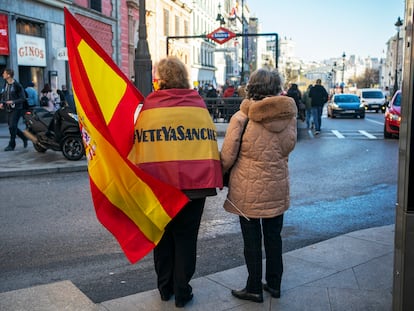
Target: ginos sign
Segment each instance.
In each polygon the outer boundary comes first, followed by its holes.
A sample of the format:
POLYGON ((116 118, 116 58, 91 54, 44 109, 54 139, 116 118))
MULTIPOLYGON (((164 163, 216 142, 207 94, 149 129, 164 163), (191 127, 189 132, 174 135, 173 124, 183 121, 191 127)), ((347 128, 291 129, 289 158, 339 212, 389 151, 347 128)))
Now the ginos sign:
POLYGON ((31 66, 46 66, 45 39, 37 37, 17 34, 16 36, 17 42, 17 49, 18 65, 31 66))
POLYGON ((18 53, 20 57, 34 57, 41 58, 41 59, 45 58, 45 51, 35 46, 25 46, 19 48, 18 53))

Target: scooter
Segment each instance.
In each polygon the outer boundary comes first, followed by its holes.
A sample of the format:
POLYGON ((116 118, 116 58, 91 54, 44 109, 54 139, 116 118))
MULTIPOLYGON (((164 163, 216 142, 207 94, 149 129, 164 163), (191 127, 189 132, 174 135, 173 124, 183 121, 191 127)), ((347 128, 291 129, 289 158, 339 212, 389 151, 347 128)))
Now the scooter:
POLYGON ((24 135, 33 142, 34 149, 39 152, 42 153, 49 149, 56 151, 61 151, 68 160, 74 161, 79 160, 84 156, 85 152, 78 121, 78 116, 66 105, 64 105, 54 112, 51 112, 42 107, 36 107, 27 111, 24 115, 24 119, 26 126, 26 130, 23 131, 24 135))

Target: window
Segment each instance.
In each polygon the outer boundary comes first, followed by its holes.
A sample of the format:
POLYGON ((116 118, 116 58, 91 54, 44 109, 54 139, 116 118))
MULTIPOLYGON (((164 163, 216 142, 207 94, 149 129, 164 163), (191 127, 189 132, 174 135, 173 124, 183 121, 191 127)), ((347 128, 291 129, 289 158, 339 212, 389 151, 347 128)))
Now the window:
POLYGON ((180 36, 180 21, 179 16, 176 15, 175 18, 175 34, 176 36, 180 36))
MULTIPOLYGON (((184 21, 184 36, 188 36, 189 34, 189 25, 188 21, 184 21)), ((186 37, 185 42, 188 43, 188 38, 187 39, 186 37)))
POLYGON ((102 10, 102 0, 90 0, 90 8, 99 12, 103 11, 102 10))
POLYGON ((164 36, 169 36, 169 11, 166 9, 164 9, 164 36))
POLYGON ((44 24, 34 22, 18 18, 16 22, 17 32, 19 34, 29 35, 34 36, 41 37, 45 37, 45 33, 44 24))

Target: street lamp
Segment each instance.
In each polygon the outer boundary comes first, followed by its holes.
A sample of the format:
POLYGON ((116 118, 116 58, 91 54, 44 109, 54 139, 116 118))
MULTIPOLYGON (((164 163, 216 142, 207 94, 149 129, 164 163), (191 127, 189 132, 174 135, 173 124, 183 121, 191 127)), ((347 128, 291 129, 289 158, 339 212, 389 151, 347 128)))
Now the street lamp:
POLYGON ((344 81, 345 64, 345 60, 346 56, 345 52, 343 52, 342 57, 342 79, 340 89, 341 87, 341 93, 345 92, 344 91, 345 84, 344 81))
POLYGON ((217 20, 220 24, 220 26, 221 26, 225 25, 225 21, 224 18, 221 13, 221 6, 219 2, 218 9, 218 15, 217 13, 216 22, 217 20))
POLYGON ((142 94, 146 97, 152 90, 152 63, 148 45, 147 37, 146 18, 146 13, 145 0, 139 0, 139 39, 136 50, 135 55, 134 65, 135 75, 135 85, 142 94))
POLYGON ((397 29, 396 44, 396 55, 395 68, 395 72, 394 85, 393 91, 394 95, 395 93, 398 89, 398 57, 399 39, 400 28, 403 24, 402 21, 399 16, 395 25, 397 29))

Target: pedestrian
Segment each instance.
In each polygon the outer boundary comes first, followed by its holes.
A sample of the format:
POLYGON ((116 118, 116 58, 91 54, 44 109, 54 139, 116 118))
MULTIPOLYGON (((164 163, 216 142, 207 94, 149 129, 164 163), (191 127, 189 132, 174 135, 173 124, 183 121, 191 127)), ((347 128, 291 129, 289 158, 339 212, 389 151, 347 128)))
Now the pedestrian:
POLYGON ((34 107, 39 106, 39 99, 37 90, 33 87, 35 86, 33 82, 29 82, 25 90, 27 94, 27 100, 29 109, 33 109, 34 107))
POLYGON ((42 106, 47 110, 51 112, 55 111, 56 110, 55 103, 59 95, 53 92, 49 84, 45 84, 42 90, 41 89, 40 101, 42 106))
POLYGON ((322 85, 321 83, 321 79, 317 79, 315 85, 311 88, 309 92, 309 96, 311 99, 311 106, 313 120, 315 127, 315 135, 319 134, 321 130, 321 119, 323 108, 328 99, 328 94, 326 90, 322 85))
POLYGON ((165 228, 165 233, 153 251, 155 269, 157 276, 157 286, 162 300, 167 301, 175 294, 175 307, 184 307, 193 297, 192 288, 189 283, 195 271, 196 261, 197 237, 206 197, 217 195, 216 188, 222 187, 222 174, 217 141, 216 129, 203 99, 196 90, 191 89, 187 70, 184 64, 176 57, 168 57, 159 61, 155 68, 155 78, 154 91, 146 97, 136 122, 134 147, 129 159, 137 164, 141 169, 158 179, 182 190, 190 200, 165 228))
POLYGON ((244 255, 248 273, 246 285, 242 290, 231 290, 232 295, 240 299, 263 303, 263 290, 267 291, 275 298, 279 298, 283 271, 281 230, 283 225, 283 214, 288 209, 290 200, 289 193, 288 155, 295 148, 297 133, 297 108, 293 99, 287 96, 281 96, 282 88, 282 79, 278 72, 263 68, 254 71, 251 75, 246 88, 246 97, 241 104, 240 109, 231 119, 224 139, 221 151, 221 160, 223 172, 227 172, 232 166, 230 177, 228 192, 224 205, 226 211, 238 215, 244 244, 244 255), (265 284, 262 284, 262 233, 266 258, 265 284))
POLYGON ((306 115, 305 119, 307 127, 307 129, 313 128, 314 124, 313 123, 312 116, 311 103, 311 99, 309 96, 310 89, 312 88, 312 84, 310 84, 305 92, 304 91, 303 98, 303 102, 305 105, 306 109, 305 113, 306 115))
POLYGON ((64 97, 64 101, 72 111, 76 113, 76 107, 74 101, 73 95, 71 94, 67 88, 67 86, 63 84, 62 87, 62 92, 64 97))
POLYGON ((28 139, 24 135, 22 131, 18 127, 18 123, 19 119, 23 116, 24 110, 23 106, 26 100, 26 97, 23 86, 17 81, 14 78, 14 72, 11 68, 7 68, 3 71, 2 76, 5 82, 1 95, 1 101, 0 108, 3 109, 5 108, 7 112, 7 119, 9 128, 10 138, 9 142, 7 147, 5 147, 4 151, 14 151, 16 144, 16 135, 22 139, 24 148, 26 148, 28 143, 28 139))
POLYGON ((303 108, 304 108, 302 104, 302 95, 296 83, 291 83, 289 88, 287 92, 287 96, 292 97, 295 101, 298 111, 298 118, 303 121, 305 121, 305 112, 303 108))

